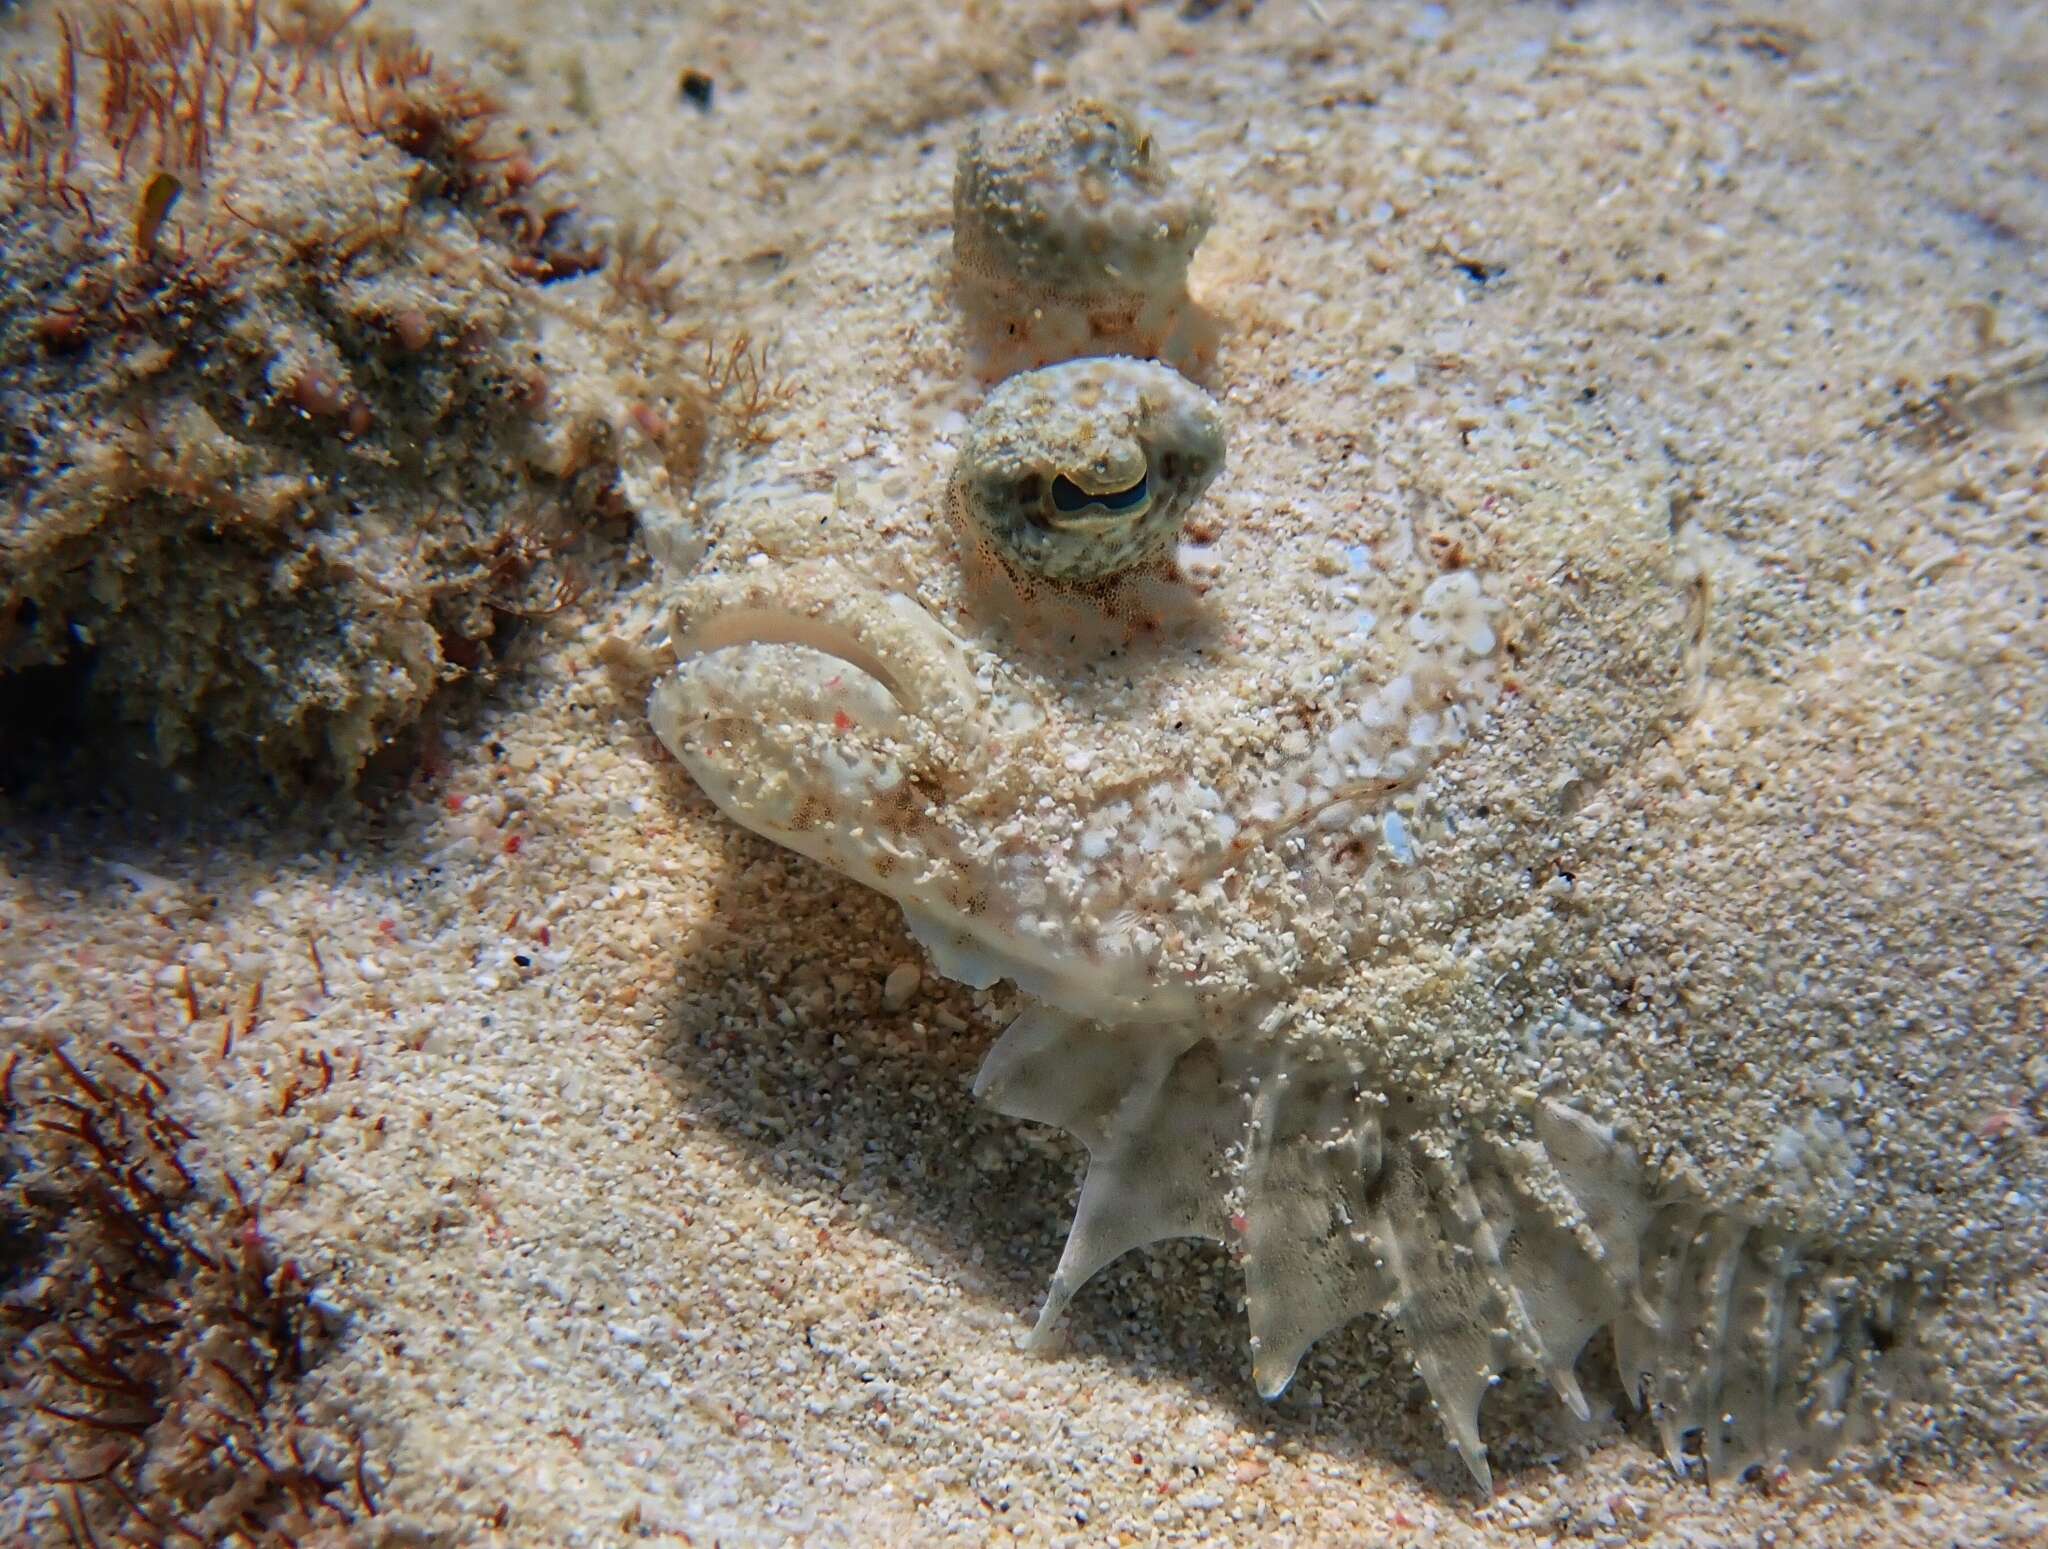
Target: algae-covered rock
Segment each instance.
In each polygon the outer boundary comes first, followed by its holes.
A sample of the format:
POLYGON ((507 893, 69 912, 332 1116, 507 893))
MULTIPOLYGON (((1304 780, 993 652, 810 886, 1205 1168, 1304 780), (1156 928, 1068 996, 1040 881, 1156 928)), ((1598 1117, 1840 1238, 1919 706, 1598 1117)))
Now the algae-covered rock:
POLYGON ((138 730, 164 764, 253 759, 273 780, 346 784, 446 683, 490 668, 512 621, 557 607, 575 583, 557 556, 605 515, 666 502, 687 486, 706 443, 706 414, 680 325, 663 325, 644 294, 607 283, 605 250, 547 195, 539 172, 485 97, 395 34, 368 32, 349 14, 244 5, 110 8, 60 20, 54 45, 0 93, 0 239, 8 274, 0 326, 0 675, 69 663, 87 673, 90 707, 138 730))

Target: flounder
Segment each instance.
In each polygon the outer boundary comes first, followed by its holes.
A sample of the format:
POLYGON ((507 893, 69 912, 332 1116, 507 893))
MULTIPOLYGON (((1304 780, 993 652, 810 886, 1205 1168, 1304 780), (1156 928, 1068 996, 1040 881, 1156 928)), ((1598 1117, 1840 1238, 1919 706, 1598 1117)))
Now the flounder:
MULTIPOLYGON (((1220 408, 1150 361, 1057 364, 999 389, 962 436, 948 496, 934 484, 876 524, 763 523, 733 531, 679 591, 671 635, 678 663, 651 702, 655 731, 732 819, 894 898, 940 972, 974 986, 1011 980, 1031 1004, 988 1053, 975 1092, 1003 1112, 1069 1129, 1091 1153, 1071 1234, 1037 1325, 1041 1339, 1092 1274, 1129 1249, 1175 1235, 1220 1240, 1242 1257, 1257 1388, 1277 1395, 1320 1334, 1366 1312, 1398 1324, 1462 1457, 1485 1485, 1480 1401, 1505 1370, 1533 1370, 1584 1417, 1581 1354, 1597 1340, 1678 1467, 1696 1452, 1716 1477, 1761 1460, 1823 1461, 1914 1383, 1912 1352, 1954 1274, 1979 1274, 1941 1188, 1961 1120, 2013 1089, 2041 923, 2042 765, 2039 564, 2017 548, 1929 606, 1900 566, 1811 577, 1799 615, 1708 515, 1593 431, 1535 454, 1509 436, 1474 437, 1455 500, 1347 452, 1317 491, 1271 484, 1280 438, 1223 358, 1220 408), (1089 405, 1139 402, 1149 388, 1198 410, 1128 467, 1100 461, 1089 405), (1125 519, 1171 456, 1221 452, 1209 415, 1228 420, 1232 465, 1202 506, 1207 466, 1165 535, 1125 519), (2001 655, 2009 693, 1962 693, 1956 639, 2034 640, 2033 656, 2001 655), (1177 605, 1135 609, 1117 577, 1141 571, 1177 605), (1058 405, 1023 431, 1003 418, 1021 401, 1058 405), (991 590, 975 572, 985 548, 1012 584, 991 590)), ((2029 1215, 1977 1182, 1966 1208, 2018 1234, 2029 1215)))

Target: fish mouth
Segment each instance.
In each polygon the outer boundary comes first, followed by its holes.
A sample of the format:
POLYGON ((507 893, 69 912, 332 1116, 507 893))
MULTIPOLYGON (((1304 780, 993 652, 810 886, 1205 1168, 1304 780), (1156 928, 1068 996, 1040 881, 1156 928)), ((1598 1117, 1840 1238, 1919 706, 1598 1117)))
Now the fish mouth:
POLYGON ((999 718, 959 640, 917 600, 830 561, 797 561, 704 578, 677 597, 669 629, 677 664, 652 691, 648 713, 657 736, 718 808, 740 825, 895 900, 942 974, 981 989, 1003 978, 1040 1000, 1121 1023, 1185 1019, 1197 1010, 1192 990, 1155 972, 1151 960, 1128 940, 1103 946, 1059 925, 1077 909, 1049 906, 1040 894, 1046 869, 989 857, 981 841, 989 816, 978 803, 992 750, 1027 729, 1013 708, 999 718))
POLYGON ((900 672, 850 629, 773 607, 759 605, 736 607, 703 621, 675 644, 679 666, 697 657, 740 646, 783 645, 800 647, 848 665, 875 680, 903 710, 915 713, 920 705, 900 672))

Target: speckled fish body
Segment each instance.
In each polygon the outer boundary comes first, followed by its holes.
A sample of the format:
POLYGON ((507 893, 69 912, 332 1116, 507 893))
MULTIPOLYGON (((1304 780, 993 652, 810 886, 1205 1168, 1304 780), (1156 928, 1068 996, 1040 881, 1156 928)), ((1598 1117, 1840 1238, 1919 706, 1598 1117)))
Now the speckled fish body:
MULTIPOLYGON (((1148 539, 1101 575, 1038 566, 1013 542, 974 562, 987 418, 970 423, 952 486, 864 524, 767 516, 681 589, 671 637, 680 663, 651 704, 656 732, 733 819, 893 897, 941 972, 976 986, 1009 979, 1034 1003, 990 1052, 976 1091, 1003 1111, 1072 1130, 1092 1160, 1039 1332, 1100 1266, 1163 1236, 1212 1237, 1242 1250, 1257 1386, 1278 1394, 1319 1334, 1368 1311, 1396 1320, 1468 1466, 1488 1480, 1478 1409, 1501 1372, 1535 1371, 1582 1417, 1581 1352, 1605 1330, 1627 1395, 1650 1411, 1675 1465, 1696 1446, 1712 1472, 1829 1458, 1907 1385, 1914 1336, 1942 1283, 1951 1203, 1929 1189, 1959 1118, 2011 1079, 2012 1043, 1981 1041, 1986 1070, 1943 1064, 1939 1100, 1919 1102, 1892 1052, 1914 1027, 2011 1026, 2024 989, 1993 974, 1948 997, 1959 930, 1996 955, 2023 951, 2026 885, 1998 835, 2041 831, 2042 801, 1974 729, 1981 705, 1927 685, 1951 638, 2026 631, 2024 554, 1998 584, 1919 613, 1873 605, 1910 587, 1888 571, 1822 590, 1790 637, 1781 588, 1644 465, 1602 440, 1476 438, 1454 482, 1423 499, 1399 470, 1347 454, 1311 491, 1265 483, 1286 439, 1227 378, 1219 391, 1233 462, 1164 555, 1148 539), (1919 762, 1942 821, 1901 823, 1857 771, 1919 762)), ((1168 367, 1083 361, 1032 379, 1040 396, 1168 367)), ((1107 520, 1138 486, 1129 468, 1096 482, 1107 520)), ((2037 659, 2019 697, 2043 692, 2037 659)))

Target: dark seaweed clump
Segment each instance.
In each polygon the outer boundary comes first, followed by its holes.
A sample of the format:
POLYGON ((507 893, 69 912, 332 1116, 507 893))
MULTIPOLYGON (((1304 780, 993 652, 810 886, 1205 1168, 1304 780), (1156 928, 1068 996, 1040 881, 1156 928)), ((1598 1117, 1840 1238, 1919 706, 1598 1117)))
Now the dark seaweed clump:
POLYGON ((234 1178, 188 1160, 194 1133, 175 1116, 168 1075, 113 1039, 88 1053, 55 1045, 12 1051, 0 1065, 0 1325, 5 1331, 6 1422, 0 1425, 0 1456, 36 1540, 57 1545, 296 1544, 317 1533, 350 1540, 378 1513, 378 1498, 361 1444, 304 1418, 297 1385, 322 1352, 327 1332, 298 1267, 274 1255, 257 1210, 234 1178))

